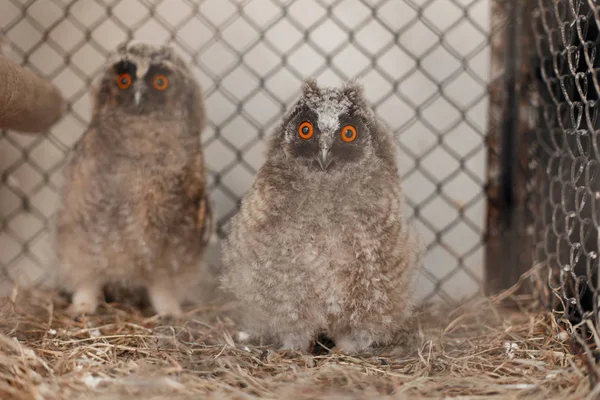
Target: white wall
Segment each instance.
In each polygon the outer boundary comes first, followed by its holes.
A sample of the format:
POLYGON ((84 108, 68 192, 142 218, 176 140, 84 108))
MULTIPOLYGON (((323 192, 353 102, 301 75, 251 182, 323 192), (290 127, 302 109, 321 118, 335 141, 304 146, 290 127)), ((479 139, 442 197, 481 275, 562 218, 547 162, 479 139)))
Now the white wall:
MULTIPOLYGON (((490 32, 489 0, 438 0, 420 10, 425 0, 272 1, 268 0, 229 1, 225 0, 188 1, 182 0, 1 0, 0 28, 12 46, 7 55, 21 62, 27 54, 27 65, 52 79, 72 102, 72 110, 46 136, 24 135, 10 132, 0 138, 0 170, 9 175, 10 186, 0 186, 0 220, 5 219, 7 227, 0 235, 0 266, 6 266, 12 279, 38 279, 52 253, 43 225, 55 208, 61 180, 60 164, 66 152, 83 132, 90 115, 89 83, 102 69, 106 53, 127 37, 126 28, 132 29, 134 39, 173 44, 187 60, 195 63, 194 72, 205 90, 210 124, 204 135, 208 168, 219 173, 237 157, 231 147, 244 149, 243 161, 256 169, 262 164, 264 145, 259 137, 269 133, 287 105, 296 100, 301 76, 316 75, 320 84, 338 85, 342 80, 359 76, 379 116, 397 132, 409 215, 413 215, 415 205, 421 203, 415 223, 431 248, 425 258, 425 273, 419 280, 418 292, 423 298, 434 299, 435 280, 456 272, 441 285, 442 297, 459 298, 477 293, 483 269, 482 231, 484 227, 485 199, 482 192, 486 160, 484 137, 489 112, 485 84, 489 81, 490 55, 486 32, 490 32), (463 211, 470 224, 463 220, 451 229, 446 228, 463 211), (465 269, 457 269, 457 257, 475 248, 464 260, 465 269), (30 199, 30 212, 23 211, 19 195, 30 199), (30 240, 28 252, 21 253, 21 242, 30 240), (278 53, 289 52, 284 66, 278 53), (265 88, 253 94, 263 77, 265 88), (28 160, 23 158, 20 148, 28 148, 28 160), (145 21, 153 4, 155 17, 145 21), (324 55, 331 54, 331 65, 327 67, 324 55), (443 180, 440 194, 435 194, 437 183, 443 180), (335 5, 328 19, 327 5, 335 5), (255 44, 263 29, 264 41, 255 44), (438 233, 443 246, 434 244, 438 233), (467 8, 468 19, 458 5, 467 8), (90 41, 86 41, 86 29, 90 29, 90 41), (72 54, 66 64, 64 54, 72 54), (464 170, 457 158, 463 157, 464 170), (375 15, 368 6, 376 7, 375 15), (236 107, 243 101, 241 112, 236 107)), ((229 215, 236 208, 233 195, 242 195, 251 183, 254 175, 239 164, 221 176, 221 186, 213 187, 212 196, 219 216, 229 215)))

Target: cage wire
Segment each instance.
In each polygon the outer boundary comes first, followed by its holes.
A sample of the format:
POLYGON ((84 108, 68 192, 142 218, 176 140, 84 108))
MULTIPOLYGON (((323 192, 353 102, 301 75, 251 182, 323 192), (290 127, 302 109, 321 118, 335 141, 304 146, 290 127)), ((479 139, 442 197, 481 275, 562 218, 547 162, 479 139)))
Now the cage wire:
POLYGON ((24 135, 9 131, 0 135, 0 266, 7 284, 24 277, 38 284, 46 279, 44 263, 51 251, 47 238, 62 181, 62 167, 65 155, 84 131, 90 118, 90 86, 100 73, 110 52, 123 40, 134 39, 172 45, 190 64, 205 93, 209 122, 203 135, 207 166, 210 173, 210 194, 218 217, 219 236, 224 222, 235 213, 240 198, 249 187, 263 160, 264 140, 299 93, 302 78, 315 75, 320 84, 336 84, 358 76, 378 116, 393 129, 397 139, 401 172, 408 213, 428 247, 417 291, 422 299, 451 301, 479 294, 483 278, 485 217, 486 139, 488 123, 490 68, 490 38, 495 28, 490 22, 491 0, 250 0, 244 1, 222 0, 1 0, 0 29, 11 46, 9 56, 52 80, 60 89, 69 102, 69 113, 45 135, 24 135))
POLYGON ((533 17, 537 64, 537 97, 534 103, 535 146, 531 160, 531 209, 534 216, 535 260, 545 268, 544 299, 571 335, 573 349, 586 355, 592 379, 598 382, 598 370, 593 366, 599 358, 598 303, 599 284, 598 280, 600 208, 600 158, 598 114, 600 95, 598 48, 600 44, 599 25, 599 9, 596 1, 560 0, 536 0, 533 17))

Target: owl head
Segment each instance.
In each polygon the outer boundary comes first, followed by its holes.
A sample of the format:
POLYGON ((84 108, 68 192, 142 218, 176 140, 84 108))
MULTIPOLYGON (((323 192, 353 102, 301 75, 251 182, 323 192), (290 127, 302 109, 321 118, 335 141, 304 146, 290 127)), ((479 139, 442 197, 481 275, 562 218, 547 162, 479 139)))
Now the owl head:
POLYGON ((144 114, 160 112, 173 113, 179 111, 185 111, 189 107, 197 106, 201 96, 200 89, 183 60, 176 54, 172 48, 166 46, 156 47, 144 42, 132 41, 120 44, 110 59, 102 77, 97 91, 95 109, 118 109, 123 112, 134 114, 144 114))
POLYGON ((378 123, 364 96, 362 86, 355 81, 344 84, 341 88, 327 87, 319 87, 313 77, 303 81, 301 97, 286 115, 280 128, 273 139, 270 150, 271 154, 281 148, 286 158, 318 171, 331 173, 385 158, 393 158, 393 146, 391 134, 378 123))

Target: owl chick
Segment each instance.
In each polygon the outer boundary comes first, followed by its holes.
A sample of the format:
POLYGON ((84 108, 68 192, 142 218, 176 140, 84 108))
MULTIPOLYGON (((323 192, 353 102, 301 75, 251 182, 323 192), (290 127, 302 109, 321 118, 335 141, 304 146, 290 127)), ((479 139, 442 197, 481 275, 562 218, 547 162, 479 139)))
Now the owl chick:
POLYGON ((228 237, 223 246, 223 263, 222 284, 245 308, 245 328, 254 338, 275 339, 283 349, 307 350, 317 333, 325 332, 343 352, 365 351, 377 344, 389 344, 412 312, 411 292, 414 273, 420 261, 421 247, 403 220, 403 202, 392 134, 376 118, 365 100, 362 87, 353 81, 340 88, 319 88, 314 78, 304 81, 301 97, 285 117, 269 143, 266 162, 259 171, 253 185, 242 201, 240 211, 228 223, 228 237))
POLYGON ((104 286, 112 283, 126 287, 145 287, 156 313, 176 316, 181 313, 182 298, 191 284, 198 281, 201 259, 212 231, 212 213, 206 193, 201 134, 205 126, 205 110, 202 91, 182 59, 169 47, 157 48, 143 42, 129 42, 120 45, 102 76, 94 97, 92 120, 87 130, 74 147, 72 155, 65 168, 65 182, 56 227, 58 278, 62 288, 72 293, 72 311, 76 314, 95 312, 104 286))

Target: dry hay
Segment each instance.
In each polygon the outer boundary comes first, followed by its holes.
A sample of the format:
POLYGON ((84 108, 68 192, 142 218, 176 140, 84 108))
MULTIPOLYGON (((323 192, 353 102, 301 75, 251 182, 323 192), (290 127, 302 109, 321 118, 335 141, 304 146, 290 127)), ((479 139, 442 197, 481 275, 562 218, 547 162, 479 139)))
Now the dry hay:
POLYGON ((509 297, 521 304, 534 304, 532 298, 508 294, 491 299, 481 299, 453 310, 421 310, 411 331, 416 335, 407 338, 403 346, 382 350, 377 355, 351 356, 323 351, 318 355, 277 352, 268 347, 246 345, 233 340, 238 335, 233 320, 228 317, 232 306, 206 306, 190 310, 182 320, 169 322, 120 306, 105 307, 101 315, 74 320, 64 312, 65 302, 51 293, 14 293, 0 302, 0 399, 127 399, 268 398, 293 399, 442 398, 446 397, 508 399, 573 399, 596 398, 598 389, 592 391, 582 356, 570 355, 568 336, 554 321, 549 313, 534 312, 531 306, 514 309, 502 308, 502 301, 509 297))

